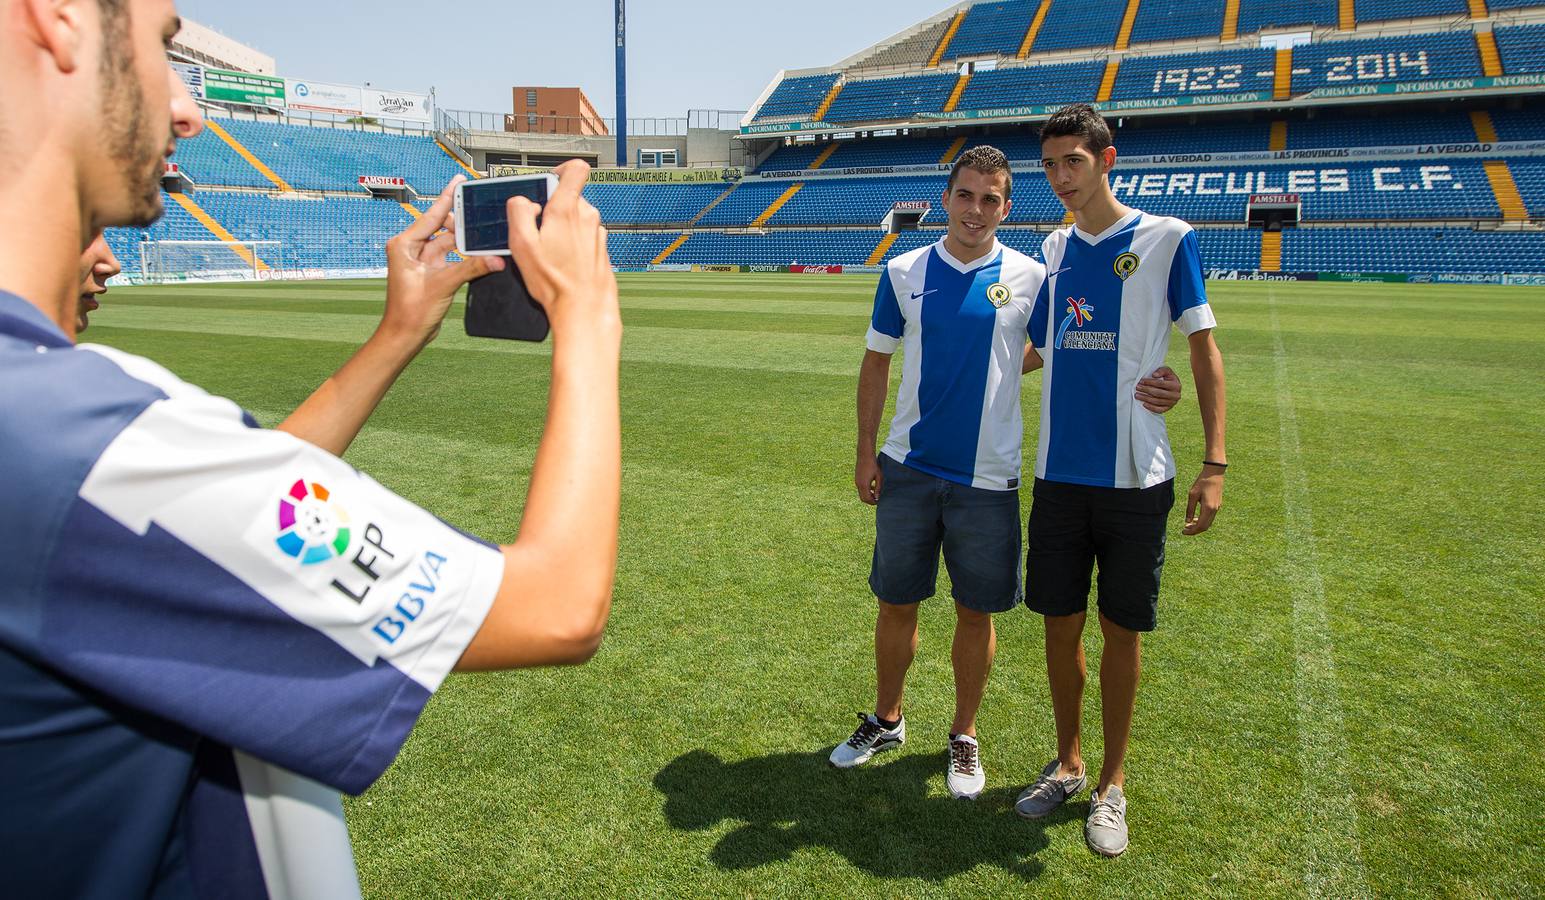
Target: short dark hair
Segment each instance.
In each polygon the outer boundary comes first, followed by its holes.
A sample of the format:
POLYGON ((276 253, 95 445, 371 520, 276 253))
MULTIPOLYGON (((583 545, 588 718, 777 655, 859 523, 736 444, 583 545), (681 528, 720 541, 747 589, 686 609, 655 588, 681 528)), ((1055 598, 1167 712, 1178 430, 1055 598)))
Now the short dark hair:
POLYGON ((1004 199, 1010 199, 1012 191, 1012 175, 1008 159, 1002 151, 990 145, 979 145, 964 152, 955 163, 947 183, 947 190, 952 191, 960 171, 966 168, 988 175, 1002 173, 1005 178, 1005 186, 1004 199))
POLYGON ((1063 107, 1055 112, 1042 127, 1040 133, 1041 144, 1055 137, 1074 136, 1081 138, 1084 146, 1097 156, 1113 144, 1111 129, 1104 117, 1089 103, 1075 103, 1063 107))

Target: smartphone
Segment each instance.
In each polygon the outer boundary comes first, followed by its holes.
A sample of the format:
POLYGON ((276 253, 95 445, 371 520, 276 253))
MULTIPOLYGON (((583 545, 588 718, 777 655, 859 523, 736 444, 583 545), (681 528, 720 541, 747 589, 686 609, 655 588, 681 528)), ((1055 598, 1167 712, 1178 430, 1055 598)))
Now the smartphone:
POLYGON ((466 332, 469 336, 538 342, 544 341, 550 329, 546 313, 530 294, 518 269, 512 261, 503 270, 487 274, 469 283, 464 321, 466 332))
POLYGON ((543 174, 461 181, 455 188, 453 211, 458 253, 464 256, 487 255, 510 255, 507 203, 512 197, 523 196, 543 206, 557 185, 556 175, 543 174))

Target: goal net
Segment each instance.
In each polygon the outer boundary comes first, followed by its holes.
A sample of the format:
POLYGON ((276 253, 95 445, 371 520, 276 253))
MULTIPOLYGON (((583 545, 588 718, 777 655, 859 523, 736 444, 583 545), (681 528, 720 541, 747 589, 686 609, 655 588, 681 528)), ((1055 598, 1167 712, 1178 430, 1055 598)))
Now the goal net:
POLYGON ((277 279, 282 265, 281 241, 203 241, 147 240, 140 243, 142 276, 146 283, 161 283, 183 281, 232 281, 277 279))

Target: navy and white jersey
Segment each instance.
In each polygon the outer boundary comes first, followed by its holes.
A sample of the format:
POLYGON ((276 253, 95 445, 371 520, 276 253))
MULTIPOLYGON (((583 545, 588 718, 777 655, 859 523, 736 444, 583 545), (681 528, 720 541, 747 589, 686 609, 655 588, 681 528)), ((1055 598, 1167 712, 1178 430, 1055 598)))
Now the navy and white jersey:
POLYGON ((1195 232, 1184 221, 1132 211, 1101 234, 1092 236, 1073 226, 1053 232, 1043 243, 1048 289, 1038 300, 1030 325, 1031 340, 1045 360, 1036 477, 1047 480, 1102 487, 1139 488, 1154 486, 1176 476, 1163 415, 1150 412, 1134 399, 1137 382, 1164 364, 1172 322, 1186 335, 1216 326, 1207 301, 1195 232))
POLYGON ((332 455, 283 432, 261 430, 238 406, 188 385, 150 361, 103 347, 76 346, 34 306, 0 291, 0 711, 0 846, 5 847, 5 893, 25 897, 347 896, 359 892, 337 791, 362 792, 390 765, 423 707, 480 628, 503 576, 503 556, 406 501, 332 455))
POLYGON ((972 263, 962 263, 949 253, 942 240, 892 259, 880 278, 867 345, 870 350, 888 354, 903 349, 903 371, 892 424, 882 452, 905 465, 960 484, 997 491, 1018 488, 1023 442, 1020 388, 1027 325, 1037 294, 1044 288, 1044 269, 1038 262, 999 243, 990 253, 972 263))

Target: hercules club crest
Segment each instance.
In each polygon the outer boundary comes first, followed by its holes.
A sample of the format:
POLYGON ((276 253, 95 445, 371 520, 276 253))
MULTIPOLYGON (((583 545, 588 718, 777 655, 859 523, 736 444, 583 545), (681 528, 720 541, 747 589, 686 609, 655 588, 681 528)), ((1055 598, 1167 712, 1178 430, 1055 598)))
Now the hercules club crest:
POLYGON ((1140 259, 1136 254, 1129 252, 1124 252, 1114 260, 1114 272, 1124 281, 1137 271, 1140 265, 1140 259))
POLYGON ((1012 298, 1012 292, 1008 286, 1000 282, 997 282, 989 286, 986 293, 987 297, 995 308, 1003 308, 1012 298))

